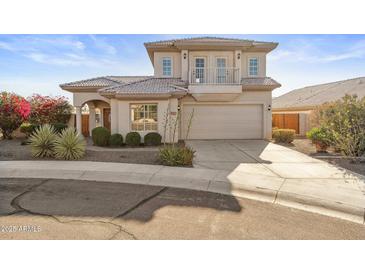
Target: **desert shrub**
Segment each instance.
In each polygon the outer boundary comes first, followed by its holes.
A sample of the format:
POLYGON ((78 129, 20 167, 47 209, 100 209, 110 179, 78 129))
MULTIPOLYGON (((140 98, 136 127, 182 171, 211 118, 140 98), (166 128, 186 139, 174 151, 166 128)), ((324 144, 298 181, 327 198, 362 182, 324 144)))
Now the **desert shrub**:
POLYGON ((38 126, 33 124, 27 123, 23 123, 20 127, 20 132, 24 133, 25 134, 28 139, 35 130, 36 130, 38 126))
POLYGON ((327 128, 323 127, 317 128, 316 126, 306 133, 307 138, 311 140, 312 140, 313 143, 318 144, 325 146, 330 146, 332 143, 332 137, 330 132, 327 128))
POLYGON ((94 145, 99 146, 108 146, 109 144, 110 136, 111 136, 110 132, 107 128, 103 127, 97 127, 92 130, 92 138, 94 145))
POLYGON ((159 154, 159 158, 161 162, 163 165, 172 166, 192 166, 193 164, 193 159, 195 155, 195 152, 192 148, 188 147, 182 147, 171 145, 167 145, 160 149, 159 154))
POLYGON ((359 100, 356 95, 351 96, 347 95, 340 100, 329 104, 328 104, 317 110, 313 114, 317 119, 320 125, 327 129, 332 139, 332 145, 336 148, 334 149, 341 151, 345 156, 355 157, 362 156, 365 152, 365 97, 359 100))
POLYGON ((18 129, 21 124, 29 117, 30 111, 30 105, 24 98, 13 93, 5 92, 0 92, 0 129, 2 133, 4 139, 12 139, 11 135, 14 130, 18 129))
POLYGON ((47 124, 41 126, 35 130, 35 132, 31 135, 29 139, 31 147, 32 156, 35 157, 39 158, 48 157, 52 157, 54 154, 54 150, 56 135, 56 133, 53 127, 47 124))
POLYGON ((137 132, 129 132, 126 136, 126 141, 125 141, 127 145, 132 146, 139 146, 141 142, 141 135, 137 132))
POLYGON ((110 142, 109 140, 110 146, 116 146, 114 147, 121 146, 122 146, 123 142, 123 136, 121 134, 115 133, 117 134, 112 134, 110 137, 110 142))
POLYGON ((70 160, 76 160, 81 158, 85 155, 85 151, 86 143, 83 137, 73 128, 65 128, 56 138, 54 144, 54 154, 55 158, 59 159, 70 160))
POLYGON ((28 121, 33 124, 39 124, 37 125, 48 124, 53 124, 60 123, 67 124, 71 116, 72 110, 72 106, 65 97, 57 97, 43 96, 35 93, 32 97, 28 98, 31 106, 31 110, 30 115, 28 121))
POLYGON ((54 128, 56 132, 56 133, 60 133, 65 129, 69 126, 68 125, 64 123, 55 123, 51 125, 54 127, 54 128))
POLYGON ((156 146, 161 145, 162 136, 159 133, 155 132, 150 132, 144 136, 144 144, 147 146, 156 146))
POLYGON ((291 129, 275 129, 277 130, 273 130, 272 136, 276 143, 289 143, 293 142, 295 134, 295 130, 291 129))

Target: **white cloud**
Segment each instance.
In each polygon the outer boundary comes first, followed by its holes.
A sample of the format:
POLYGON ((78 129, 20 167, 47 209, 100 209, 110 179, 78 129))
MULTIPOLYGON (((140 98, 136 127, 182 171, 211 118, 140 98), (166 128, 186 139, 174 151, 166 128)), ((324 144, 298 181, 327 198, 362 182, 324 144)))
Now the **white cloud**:
POLYGON ((13 51, 14 49, 10 43, 2 42, 0 40, 0 49, 9 50, 9 51, 13 51))
POLYGON ((328 54, 326 51, 326 46, 319 47, 316 43, 310 43, 310 41, 301 42, 290 46, 286 49, 279 49, 268 55, 268 60, 271 62, 279 61, 294 62, 317 63, 327 63, 339 61, 343 60, 363 58, 365 57, 365 40, 363 40, 348 46, 336 53, 328 54))
POLYGON ((95 46, 100 49, 104 51, 104 52, 108 54, 113 55, 117 53, 117 49, 113 46, 106 42, 106 40, 102 38, 97 37, 93 35, 90 35, 90 36, 93 41, 95 46))

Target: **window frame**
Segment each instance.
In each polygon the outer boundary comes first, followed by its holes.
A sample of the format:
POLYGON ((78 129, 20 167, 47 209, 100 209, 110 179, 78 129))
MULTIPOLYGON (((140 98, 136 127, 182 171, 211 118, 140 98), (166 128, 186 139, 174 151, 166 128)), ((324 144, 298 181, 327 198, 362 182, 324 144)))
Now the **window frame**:
POLYGON ((248 76, 251 77, 258 77, 259 75, 259 70, 260 64, 259 66, 260 61, 259 57, 248 57, 248 63, 247 61, 248 69, 247 67, 248 71, 248 76), (257 74, 251 74, 251 73, 250 66, 251 68, 250 60, 253 60, 251 59, 256 59, 257 61, 257 74))
POLYGON ((195 56, 193 59, 193 66, 195 70, 195 80, 197 79, 201 79, 203 80, 202 82, 199 80, 198 84, 199 83, 201 84, 206 82, 207 80, 207 64, 208 58, 205 56, 195 56), (196 61, 197 59, 201 59, 204 60, 204 67, 202 67, 203 69, 202 74, 199 74, 203 77, 197 77, 198 71, 197 73, 196 61))
POLYGON ((215 59, 215 65, 216 71, 217 73, 215 77, 216 77, 216 82, 222 84, 227 82, 227 78, 228 58, 227 56, 216 56, 215 59), (218 59, 224 59, 225 61, 225 65, 224 69, 226 70, 224 73, 224 75, 220 75, 218 70, 219 68, 223 69, 223 67, 218 67, 218 59))
MULTIPOLYGON (((159 107, 157 102, 134 102, 129 104, 129 125, 130 131, 143 132, 158 132, 159 130, 158 107, 159 107), (156 105, 156 129, 154 130, 146 129, 146 122, 143 122, 143 130, 141 130, 133 129, 132 110, 132 106, 135 105, 143 105, 141 106, 150 105, 156 105)), ((144 115, 143 119, 146 119, 145 115, 146 111, 144 106, 143 108, 143 111, 144 115)))
POLYGON ((173 60, 172 56, 165 56, 161 58, 162 62, 162 76, 165 77, 173 77, 173 60), (171 64, 170 67, 171 67, 170 71, 170 75, 165 75, 164 72, 164 61, 165 59, 169 59, 171 64))

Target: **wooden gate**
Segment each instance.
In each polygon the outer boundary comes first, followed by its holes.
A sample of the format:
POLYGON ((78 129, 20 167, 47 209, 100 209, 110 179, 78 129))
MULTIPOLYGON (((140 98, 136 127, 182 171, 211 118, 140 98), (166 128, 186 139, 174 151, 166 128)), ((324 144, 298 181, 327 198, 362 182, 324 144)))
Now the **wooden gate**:
POLYGON ((273 114, 272 117, 272 127, 275 127, 283 129, 294 129, 296 132, 296 134, 299 134, 299 114, 273 114))

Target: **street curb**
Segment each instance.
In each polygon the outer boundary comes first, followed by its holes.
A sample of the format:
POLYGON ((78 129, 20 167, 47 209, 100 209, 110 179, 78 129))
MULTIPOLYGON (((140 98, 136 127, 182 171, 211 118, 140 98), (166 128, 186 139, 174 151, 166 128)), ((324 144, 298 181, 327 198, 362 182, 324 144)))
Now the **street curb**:
MULTIPOLYGON (((275 204, 319 214, 338 218, 357 223, 364 224, 365 208, 358 207, 329 200, 325 200, 308 196, 267 188, 241 184, 233 184, 228 181, 215 180, 213 174, 220 173, 214 170, 194 169, 196 173, 208 173, 202 178, 195 178, 194 173, 190 176, 182 176, 173 172, 168 175, 157 175, 158 180, 156 181, 155 173, 140 173, 125 171, 108 172, 104 171, 109 174, 114 173, 108 178, 102 175, 103 171, 89 170, 61 169, 62 170, 37 168, 35 169, 22 169, 0 167, 0 178, 37 178, 60 179, 71 179, 75 180, 135 184, 161 186, 204 191, 265 202, 275 204)), ((157 171, 161 171, 164 167, 162 167, 157 171)))

